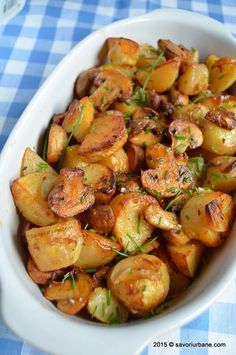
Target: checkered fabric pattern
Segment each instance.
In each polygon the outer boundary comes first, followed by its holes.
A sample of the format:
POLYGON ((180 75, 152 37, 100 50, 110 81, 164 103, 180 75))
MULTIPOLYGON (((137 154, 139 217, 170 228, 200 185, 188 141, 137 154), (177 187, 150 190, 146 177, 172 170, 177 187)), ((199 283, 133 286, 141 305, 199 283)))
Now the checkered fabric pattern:
MULTIPOLYGON (((21 12, 5 26, 0 26, 0 149, 2 148, 15 123, 36 91, 60 61, 70 50, 76 44, 83 38, 93 31, 117 20, 132 16, 140 15, 158 8, 179 8, 197 12, 207 15, 225 24, 236 37, 236 0, 119 0, 27 0, 25 6, 21 12)), ((143 351, 142 355, 166 354, 197 355, 232 355, 236 353, 236 285, 234 281, 222 296, 209 309, 196 319, 182 327, 164 336, 153 339, 143 351), (186 347, 180 348, 165 346, 165 342, 192 343, 197 342, 226 343, 226 347, 214 347, 210 348, 202 347, 186 347), (154 347, 154 342, 164 345, 154 347)), ((23 342, 11 333, 0 321, 0 355, 40 355, 45 354, 23 342)))

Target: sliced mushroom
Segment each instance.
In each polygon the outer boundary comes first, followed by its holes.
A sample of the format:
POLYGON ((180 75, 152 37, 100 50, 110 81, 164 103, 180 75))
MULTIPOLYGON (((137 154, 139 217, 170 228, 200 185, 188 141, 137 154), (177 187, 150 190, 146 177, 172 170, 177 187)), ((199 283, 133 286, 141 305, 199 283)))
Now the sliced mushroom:
POLYGON ((114 214, 112 208, 108 205, 96 205, 91 208, 85 212, 85 218, 90 226, 96 230, 101 233, 107 232, 111 232, 114 226, 115 221, 114 216, 114 214))
POLYGON ((148 90, 148 103, 151 108, 155 110, 158 110, 160 106, 161 102, 161 96, 163 95, 159 95, 153 88, 152 90, 148 90))
POLYGON ((217 126, 231 130, 235 128, 236 126, 236 116, 234 112, 224 110, 224 109, 219 108, 208 112, 206 116, 204 117, 208 120, 216 124, 217 126))
POLYGON ((101 111, 106 111, 113 102, 118 99, 124 100, 128 98, 132 95, 132 85, 131 80, 117 71, 108 69, 106 70, 102 70, 94 80, 94 84, 98 87, 95 91, 91 96, 95 108, 99 109, 101 111))
POLYGON ((101 286, 102 286, 103 283, 106 283, 106 280, 109 273, 111 269, 111 267, 109 266, 102 266, 98 268, 97 268, 95 273, 92 276, 93 284, 94 288, 101 286))
POLYGON ((89 94, 90 87, 92 86, 94 80, 98 74, 100 70, 97 68, 89 68, 80 74, 77 79, 75 85, 75 92, 77 96, 79 99, 89 94))
POLYGON ((53 272, 43 272, 39 270, 33 261, 31 257, 29 257, 27 264, 27 270, 29 274, 29 275, 34 282, 41 285, 46 285, 51 278, 52 278, 53 272))
POLYGON ((198 52, 196 51, 191 51, 186 48, 182 45, 177 45, 171 41, 169 40, 159 39, 158 41, 158 45, 164 53, 166 58, 168 59, 172 59, 173 58, 178 57, 181 59, 181 63, 184 64, 191 62, 196 61, 197 56, 195 52, 198 52))
POLYGON ((64 168, 60 170, 60 175, 63 181, 51 191, 48 197, 48 202, 49 206, 57 215, 65 218, 74 216, 84 211, 93 205, 95 201, 95 197, 94 192, 92 188, 85 184, 83 180, 84 174, 83 170, 77 169, 64 168))
POLYGON ((133 172, 139 170, 142 166, 144 162, 145 157, 144 150, 142 147, 137 146, 130 143, 127 143, 125 147, 126 152, 128 157, 129 165, 129 170, 133 172))
POLYGON ((90 296, 93 290, 93 285, 92 278, 87 274, 73 270, 64 275, 64 281, 58 282, 54 281, 45 291, 44 296, 49 300, 57 302, 57 308, 63 312, 72 315, 78 313, 87 303, 90 296))
POLYGON ((152 225, 163 230, 168 231, 174 229, 180 229, 180 225, 179 225, 175 214, 167 211, 163 210, 159 204, 150 204, 144 211, 144 216, 147 221, 152 225))
POLYGON ((174 85, 170 88, 170 90, 169 91, 172 104, 175 106, 181 106, 188 105, 189 103, 189 99, 188 95, 183 94, 177 90, 176 89, 174 85))
POLYGON ((186 150, 187 148, 194 149, 195 149, 200 146, 203 142, 203 136, 201 131, 196 124, 183 120, 177 119, 172 122, 169 127, 169 132, 172 138, 172 148, 176 154, 183 154, 186 150))

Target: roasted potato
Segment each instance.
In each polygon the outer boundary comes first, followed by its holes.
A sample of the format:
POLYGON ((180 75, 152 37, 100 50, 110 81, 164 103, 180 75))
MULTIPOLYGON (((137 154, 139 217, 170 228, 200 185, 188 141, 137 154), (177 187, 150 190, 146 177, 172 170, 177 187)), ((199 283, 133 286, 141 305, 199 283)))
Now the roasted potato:
POLYGON ((60 282, 54 281, 45 291, 44 295, 47 299, 52 301, 56 301, 58 309, 66 314, 73 315, 77 313, 86 305, 91 294, 93 290, 93 286, 91 277, 85 273, 79 272, 74 273, 73 271, 64 275, 64 279, 60 282))
POLYGON ((115 265, 110 274, 108 280, 108 286, 116 299, 120 302, 132 313, 137 316, 141 316, 149 313, 153 309, 163 302, 167 295, 169 290, 169 274, 166 265, 158 258, 152 255, 145 255, 142 254, 130 257, 122 260, 115 265))
POLYGON ((155 144, 147 147, 145 157, 146 155, 146 161, 147 165, 150 169, 154 169, 159 167, 160 166, 167 170, 172 168, 175 164, 175 160, 173 152, 171 148, 160 143, 155 144))
POLYGON ((129 193, 117 195, 110 203, 112 209, 115 217, 115 223, 113 233, 117 240, 127 252, 133 252, 139 250, 144 242, 149 239, 154 228, 144 219, 143 212, 146 207, 151 203, 157 203, 153 197, 139 193, 133 192, 134 193, 129 193))
POLYGON ((65 147, 67 139, 67 135, 64 129, 60 126, 56 124, 52 124, 49 131, 48 141, 47 150, 47 162, 51 164, 57 162, 60 158, 63 151, 65 147))
POLYGON ((110 292, 110 289, 103 288, 98 286, 93 292, 90 297, 87 306, 88 311, 93 319, 94 317, 101 322, 111 324, 111 325, 123 323, 123 322, 127 321, 129 315, 126 309, 122 306, 117 301, 110 292))
POLYGON ((195 156, 188 159, 187 166, 191 172, 195 183, 196 184, 201 181, 204 176, 206 169, 206 165, 203 157, 199 156, 195 156))
POLYGON ((49 207, 47 202, 47 198, 49 193, 54 187, 58 182, 58 178, 55 174, 51 174, 45 171, 41 171, 26 175, 15 180, 12 184, 11 189, 15 204, 26 220, 36 225, 41 226, 46 226, 55 223, 57 223, 59 219, 49 207))
MULTIPOLYGON (((161 93, 162 93, 170 89, 173 84, 178 76, 181 60, 177 57, 174 58, 169 60, 155 67, 152 71, 151 76, 147 84, 147 88, 151 90, 152 89, 156 90, 156 92, 161 93)), ((148 75, 150 75, 150 73, 145 70, 139 70, 137 71, 136 76, 138 83, 143 86, 146 80, 148 75)))
POLYGON ((136 63, 138 59, 139 50, 139 46, 135 41, 125 38, 111 37, 107 39, 108 51, 108 55, 107 55, 109 60, 112 64, 121 65, 127 65, 134 66, 136 63))
POLYGON ((178 228, 169 230, 163 232, 163 235, 168 244, 179 246, 187 244, 190 240, 190 238, 183 232, 182 228, 178 228))
POLYGON ((228 156, 219 156, 211 160, 208 164, 206 172, 206 176, 203 185, 208 187, 214 190, 229 193, 236 190, 236 157, 228 156))
POLYGON ((82 142, 84 138, 87 134, 93 121, 95 112, 93 104, 89 97, 85 97, 80 100, 75 99, 70 105, 68 110, 63 121, 62 126, 67 133, 73 132, 73 136, 78 142, 82 142))
POLYGON ((64 218, 72 217, 84 211, 93 205, 95 201, 95 197, 93 188, 84 183, 84 174, 83 170, 79 169, 64 168, 60 170, 60 176, 61 180, 59 182, 50 192, 48 196, 48 204, 52 211, 57 215, 64 218))
POLYGON ((74 168, 81 169, 86 166, 87 166, 89 162, 87 158, 86 160, 86 157, 79 155, 78 152, 80 145, 75 144, 75 145, 68 146, 65 151, 64 158, 62 163, 62 167, 74 168))
POLYGON ((208 111, 209 111, 208 108, 203 105, 202 105, 199 103, 191 103, 191 104, 179 107, 176 110, 172 115, 173 120, 177 119, 186 120, 196 124, 199 125, 205 117, 208 111))
POLYGON ((202 192, 190 198, 186 203, 180 213, 181 224, 184 232, 189 238, 198 240, 209 247, 213 247, 221 245, 223 241, 221 233, 227 231, 233 215, 233 203, 231 195, 221 192, 202 192))
POLYGON ((34 151, 30 148, 28 148, 30 147, 26 148, 22 159, 21 170, 21 176, 25 176, 29 174, 39 172, 47 173, 58 176, 57 175, 56 171, 48 164, 34 151))
POLYGON ((196 95, 200 92, 207 89, 208 87, 209 74, 207 66, 204 64, 195 63, 188 65, 185 69, 184 73, 179 77, 178 82, 178 88, 181 93, 187 95, 196 95))
POLYGON ((217 93, 222 92, 229 88, 236 80, 236 59, 227 57, 223 57, 225 58, 220 58, 215 61, 211 67, 210 72, 210 89, 213 93, 217 93))
POLYGON ((108 111, 104 113, 98 114, 91 127, 89 132, 79 148, 78 154, 84 156, 92 162, 96 162, 105 158, 113 154, 120 149, 121 149, 126 142, 128 137, 126 131, 125 122, 124 117, 122 113, 118 111, 108 111))
POLYGON ((218 126, 214 123, 206 119, 201 121, 200 126, 203 136, 203 141, 202 148, 210 151, 218 155, 234 155, 236 152, 236 128, 231 130, 226 129, 218 126))
POLYGON ((190 64, 190 63, 198 61, 198 51, 196 50, 190 50, 186 48, 182 45, 177 45, 171 41, 170 40, 158 39, 158 44, 160 48, 164 53, 167 59, 170 59, 178 57, 181 61, 181 64, 190 64))
POLYGON ((180 155, 184 153, 188 147, 190 149, 195 149, 200 146, 202 145, 203 140, 203 136, 201 131, 195 123, 189 122, 185 120, 176 119, 170 124, 169 128, 169 132, 171 136, 172 142, 172 148, 175 153, 176 154, 180 155))
POLYGON ((184 106, 189 104, 189 99, 188 95, 183 94, 176 89, 174 85, 170 88, 169 92, 172 104, 175 106, 184 106))
POLYGON ((128 173, 129 169, 129 162, 128 157, 126 153, 123 148, 121 148, 113 154, 104 159, 102 159, 99 163, 109 168, 113 171, 117 173, 128 173))
POLYGON ((192 278, 194 277, 199 267, 204 250, 204 246, 201 242, 197 241, 190 241, 189 243, 182 245, 177 246, 171 244, 167 244, 167 250, 172 260, 179 270, 185 275, 192 278))
POLYGON ((90 227, 91 227, 100 233, 107 233, 111 232, 114 227, 115 220, 114 218, 114 214, 112 208, 108 205, 95 205, 86 211, 84 215, 84 219, 86 220, 90 227))
POLYGON ((28 249, 31 256, 38 269, 43 272, 47 272, 67 267, 75 263, 78 258, 82 248, 83 240, 80 224, 77 220, 73 219, 67 221, 58 223, 50 226, 29 229, 31 230, 26 231, 26 237, 28 244, 28 249))
POLYGON ((154 65, 157 60, 159 56, 158 50, 152 46, 148 44, 144 44, 139 47, 138 60, 136 64, 136 67, 140 68, 144 68, 145 67, 150 68, 150 66, 154 65))
POLYGON ((147 147, 156 143, 160 141, 160 137, 159 137, 155 135, 151 132, 146 132, 144 131, 130 138, 129 136, 129 142, 134 145, 140 147, 147 147))
POLYGON ((74 264, 74 266, 85 269, 88 268, 96 268, 107 264, 111 262, 117 255, 116 251, 120 251, 122 246, 97 233, 87 230, 82 230, 83 239, 83 243, 81 251, 78 258, 74 264))

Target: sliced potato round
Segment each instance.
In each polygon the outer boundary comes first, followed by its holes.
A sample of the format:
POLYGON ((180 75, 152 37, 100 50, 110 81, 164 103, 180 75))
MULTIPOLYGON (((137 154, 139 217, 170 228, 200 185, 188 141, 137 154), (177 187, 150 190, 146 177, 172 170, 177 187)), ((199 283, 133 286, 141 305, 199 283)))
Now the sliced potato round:
POLYGON ((85 269, 86 268, 96 268, 107 264, 111 262, 118 254, 113 250, 121 251, 121 246, 117 243, 113 242, 107 238, 104 237, 98 233, 87 230, 82 230, 83 238, 83 245, 81 251, 78 258, 74 264, 74 266, 85 269))
POLYGON ((92 317, 104 323, 113 324, 118 324, 123 323, 127 321, 129 315, 126 309, 122 306, 117 301, 110 292, 111 291, 101 287, 97 287, 93 292, 90 297, 87 306, 88 311, 92 317))
POLYGON ((75 263, 78 258, 81 251, 83 240, 80 224, 77 220, 73 219, 67 221, 44 227, 29 229, 31 230, 26 231, 26 237, 28 244, 28 249, 31 256, 38 269, 43 272, 46 272, 56 270, 67 267, 75 263))
POLYGON ((209 162, 207 167, 205 180, 203 184, 205 186, 207 186, 216 191, 220 191, 229 193, 236 190, 236 157, 228 156, 220 156, 213 159, 209 162))
POLYGON ((39 172, 47 173, 58 176, 57 175, 56 171, 39 156, 35 151, 28 147, 29 148, 26 148, 22 159, 21 170, 21 176, 25 176, 32 173, 39 172))
POLYGON ((224 91, 228 89, 236 80, 236 59, 225 57, 223 58, 219 58, 219 59, 215 61, 210 70, 210 90, 214 93, 216 93, 224 91))
POLYGON ((193 63, 189 65, 188 65, 185 70, 183 74, 179 77, 178 82, 178 87, 180 92, 186 95, 196 95, 201 91, 206 90, 208 87, 209 74, 207 66, 205 64, 193 63))
POLYGON ((234 155, 236 152, 236 128, 231 130, 226 129, 218 126, 212 122, 206 119, 201 121, 200 126, 203 136, 203 141, 202 148, 210 151, 218 155, 234 155))
POLYGON ((59 219, 49 207, 46 200, 49 193, 54 187, 58 182, 58 176, 54 174, 52 175, 45 171, 41 171, 26 175, 15 180, 12 184, 11 189, 15 204, 26 220, 36 225, 40 226, 44 226, 59 222, 59 219))
POLYGON ((138 251, 146 240, 149 239, 154 228, 144 219, 143 212, 146 207, 151 203, 158 203, 153 197, 136 192, 132 193, 122 194, 116 196, 110 203, 112 209, 115 217, 115 225, 113 231, 114 236, 116 237, 118 241, 126 251, 131 252, 138 251))
POLYGON ((226 232, 232 219, 233 209, 233 202, 231 196, 222 192, 202 192, 190 198, 186 203, 181 211, 180 216, 183 232, 190 238, 199 240, 207 246, 212 247, 218 246, 222 243, 221 232, 226 232))
POLYGON ((128 137, 126 130, 124 117, 122 113, 118 111, 108 111, 104 113, 98 114, 91 127, 90 131, 87 135, 79 148, 78 153, 83 156, 87 158, 92 162, 96 162, 105 158, 113 154, 120 149, 121 149, 126 142, 128 137))
MULTIPOLYGON (((175 56, 175 58, 169 60, 155 67, 152 72, 149 80, 147 86, 147 88, 151 90, 152 89, 156 90, 156 92, 161 93, 166 91, 170 89, 173 84, 178 76, 180 66, 181 62, 179 58, 175 56)), ((150 73, 145 70, 138 70, 136 74, 137 81, 138 81, 140 85, 144 85, 146 79, 148 74, 150 73)))
POLYGON ((167 267, 160 259, 152 255, 147 255, 141 254, 139 255, 130 257, 122 260, 115 265, 110 274, 108 280, 108 286, 116 299, 120 302, 132 313, 139 316, 145 315, 164 301, 169 291, 169 275, 167 267))
POLYGON ((144 131, 132 137, 129 137, 129 142, 139 147, 147 147, 156 143, 160 141, 162 139, 151 132, 146 132, 144 131))
POLYGON ((172 117, 175 121, 175 119, 187 120, 196 124, 199 125, 205 117, 209 109, 203 105, 202 105, 199 103, 191 103, 191 104, 179 107, 177 109, 172 115, 172 117))
POLYGON ((67 139, 67 135, 64 129, 60 126, 56 124, 52 124, 49 131, 48 141, 47 152, 47 162, 50 163, 54 163, 58 161, 59 160, 65 146, 67 139))
POLYGON ((53 282, 45 291, 44 296, 49 300, 57 302, 57 308, 61 311, 67 314, 73 315, 79 312, 87 303, 90 296, 92 292, 93 288, 92 280, 90 276, 81 272, 73 273, 73 270, 70 274, 69 278, 64 281, 60 282, 53 282))
POLYGON ((71 103, 63 121, 62 126, 67 133, 73 132, 73 136, 78 142, 82 142, 87 133, 88 133, 94 117, 94 109, 92 101, 88 97, 84 97, 80 100, 75 100, 71 103))

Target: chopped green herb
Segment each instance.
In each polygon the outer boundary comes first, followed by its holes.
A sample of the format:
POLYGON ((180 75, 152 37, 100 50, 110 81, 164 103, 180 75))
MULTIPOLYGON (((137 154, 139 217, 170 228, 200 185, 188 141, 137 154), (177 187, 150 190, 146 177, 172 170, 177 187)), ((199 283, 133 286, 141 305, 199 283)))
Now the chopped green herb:
POLYGON ((141 188, 140 193, 143 195, 147 195, 148 194, 146 190, 143 188, 141 188))
POLYGON ((148 241, 144 244, 143 244, 142 248, 143 247, 144 250, 146 247, 157 239, 158 239, 158 236, 157 236, 148 241))
POLYGON ((126 254, 130 243, 130 241, 128 241, 124 249, 124 253, 126 254))
POLYGON ((186 147, 186 144, 181 143, 175 147, 175 151, 177 154, 181 154, 182 153, 182 149, 186 147))
POLYGON ((130 255, 126 253, 121 252, 114 248, 111 249, 119 255, 125 257, 129 257, 130 255))
POLYGON ((108 97, 104 96, 102 98, 102 104, 106 104, 107 102, 107 98, 108 97))
POLYGON ((175 134, 175 138, 176 138, 180 140, 186 140, 186 135, 185 134, 177 133, 175 134))
POLYGON ((102 306, 102 311, 101 314, 103 318, 105 315, 105 306, 106 308, 105 303, 103 303, 102 306))
POLYGON ((96 229, 91 228, 91 229, 88 230, 91 232, 97 233, 95 232, 97 232, 96 229))
POLYGON ((223 174, 224 179, 228 181, 229 179, 227 175, 225 174, 223 174))
POLYGON ((115 241, 115 237, 114 236, 110 236, 110 240, 113 241, 115 241))
POLYGON ((190 217, 187 215, 185 215, 185 218, 188 220, 190 220, 190 217))
POLYGON ((39 162, 38 168, 41 169, 45 169, 49 167, 49 165, 45 162, 41 162, 40 164, 39 162))
POLYGON ((70 272, 68 272, 63 276, 62 281, 63 282, 69 278, 70 276, 70 272))
POLYGON ((140 230, 141 218, 140 213, 138 216, 137 229, 137 233, 140 234, 140 230))
POLYGON ((143 292, 145 292, 147 288, 147 287, 146 283, 143 287, 143 292))
POLYGON ((162 158, 157 158, 157 162, 160 163, 164 161, 166 159, 162 158))
POLYGON ((211 175, 217 179, 220 179, 222 177, 220 175, 214 172, 212 172, 211 175))
POLYGON ((98 306, 96 305, 92 314, 91 317, 94 318, 96 311, 98 306))
POLYGON ((74 273, 72 271, 71 274, 71 279, 72 289, 75 289, 76 287, 76 281, 74 277, 74 273))
POLYGON ((131 127, 130 127, 126 128, 127 135, 128 134, 132 133, 131 132, 131 127))
POLYGON ((136 242, 135 239, 128 234, 127 233, 127 237, 131 239, 130 240, 134 243, 132 244, 135 244, 137 250, 138 250, 142 253, 144 253, 144 251, 143 247, 136 242))
POLYGON ((163 217, 160 217, 158 223, 159 227, 162 223, 163 217))
POLYGON ((86 196, 85 195, 81 195, 80 200, 81 205, 82 204, 86 196))
POLYGON ((143 143, 143 147, 147 147, 148 143, 147 145, 147 142, 144 141, 143 143))
POLYGON ((167 180, 170 174, 169 170, 168 169, 165 173, 164 179, 167 180))
POLYGON ((48 141, 50 129, 53 122, 53 118, 50 119, 52 120, 50 120, 47 128, 45 132, 44 139, 42 154, 43 161, 47 159, 47 155, 48 141))
POLYGON ((84 228, 86 230, 88 228, 88 224, 87 222, 84 228))
POLYGON ((84 272, 88 273, 92 273, 96 272, 96 268, 89 268, 84 270, 86 271, 84 272))
POLYGON ((107 291, 107 304, 109 307, 111 300, 111 292, 109 288, 107 291))
POLYGON ((196 50, 194 47, 191 47, 191 50, 193 53, 197 51, 196 50))
POLYGON ((192 102, 193 104, 194 102, 194 104, 199 102, 200 101, 205 98, 211 97, 213 95, 209 92, 205 91, 200 91, 200 92, 192 102))

